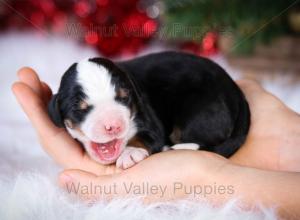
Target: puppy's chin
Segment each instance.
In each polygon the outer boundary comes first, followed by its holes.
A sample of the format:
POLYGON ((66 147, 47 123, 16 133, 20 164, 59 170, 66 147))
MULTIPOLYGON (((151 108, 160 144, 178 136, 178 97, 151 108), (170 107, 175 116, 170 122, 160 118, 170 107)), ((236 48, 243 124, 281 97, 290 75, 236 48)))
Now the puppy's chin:
POLYGON ((114 139, 110 141, 105 143, 99 143, 91 141, 85 142, 84 145, 85 148, 90 157, 97 162, 104 165, 115 163, 125 148, 126 146, 126 141, 123 139, 114 139))

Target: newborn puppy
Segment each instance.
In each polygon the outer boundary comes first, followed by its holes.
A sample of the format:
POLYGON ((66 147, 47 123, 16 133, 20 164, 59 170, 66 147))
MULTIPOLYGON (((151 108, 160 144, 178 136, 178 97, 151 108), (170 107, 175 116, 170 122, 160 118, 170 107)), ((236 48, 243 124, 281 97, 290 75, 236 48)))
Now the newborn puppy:
POLYGON ((103 164, 110 164, 116 162, 117 166, 125 169, 142 160, 150 154, 172 149, 190 149, 211 151, 227 157, 231 156, 241 145, 244 141, 249 128, 250 111, 244 96, 239 88, 222 68, 208 59, 188 54, 176 52, 162 52, 141 57, 127 61, 114 63, 108 59, 100 58, 86 59, 72 65, 63 75, 58 93, 53 96, 48 107, 49 114, 53 122, 60 127, 65 127, 72 137, 80 141, 91 158, 103 164))

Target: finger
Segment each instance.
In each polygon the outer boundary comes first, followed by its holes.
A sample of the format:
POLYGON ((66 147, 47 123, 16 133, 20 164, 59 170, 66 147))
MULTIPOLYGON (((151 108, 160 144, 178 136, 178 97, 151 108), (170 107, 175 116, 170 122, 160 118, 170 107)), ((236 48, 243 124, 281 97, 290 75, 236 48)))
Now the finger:
POLYGON ((13 84, 12 89, 18 101, 39 135, 44 142, 45 142, 43 146, 47 147, 46 151, 52 153, 50 154, 56 158, 60 155, 68 155, 68 157, 76 159, 82 158, 82 151, 80 147, 76 141, 70 137, 64 129, 56 127, 52 122, 49 117, 43 102, 37 94, 28 86, 23 83, 18 82, 18 83, 13 84), (49 144, 47 144, 47 140, 49 144))
POLYGON ((253 80, 245 79, 240 79, 242 80, 237 80, 236 82, 240 88, 243 92, 246 97, 246 98, 250 103, 255 102, 259 97, 260 99, 261 95, 266 93, 266 92, 263 88, 257 81, 253 80))
POLYGON ((44 101, 46 105, 48 104, 52 96, 52 91, 48 85, 44 82, 43 81, 41 82, 43 97, 44 101))
POLYGON ((39 96, 27 85, 21 82, 17 82, 11 87, 18 101, 39 135, 42 145, 47 153, 57 162, 61 165, 66 168, 80 168, 97 174, 101 174, 111 172, 117 172, 113 167, 109 166, 103 166, 95 162, 89 158, 81 147, 79 143, 72 138, 63 128, 59 128, 54 125, 50 119, 47 113, 46 108, 43 102, 39 96))
POLYGON ((253 92, 257 92, 257 91, 259 92, 264 91, 264 90, 258 82, 254 80, 244 79, 240 79, 242 80, 237 80, 236 82, 245 94, 252 94, 253 92))
POLYGON ((38 76, 34 70, 28 67, 22 67, 18 72, 18 76, 21 82, 25 83, 26 84, 35 92, 39 95, 42 95, 42 90, 40 80, 38 76))
POLYGON ((35 128, 38 132, 40 134, 43 136, 47 135, 52 136, 56 134, 60 129, 55 126, 50 119, 46 111, 46 108, 41 98, 27 85, 21 82, 18 82, 13 84, 12 89, 19 103, 35 128))

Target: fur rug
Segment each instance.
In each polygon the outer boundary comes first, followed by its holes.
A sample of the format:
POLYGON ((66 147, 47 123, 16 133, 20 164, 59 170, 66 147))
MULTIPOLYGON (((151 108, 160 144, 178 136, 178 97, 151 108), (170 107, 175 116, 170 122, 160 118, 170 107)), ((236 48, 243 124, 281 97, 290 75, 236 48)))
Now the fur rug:
MULTIPOLYGON (((214 207, 204 201, 196 203, 187 200, 174 203, 154 204, 146 206, 141 204, 137 199, 125 200, 115 200, 109 203, 100 202, 92 206, 85 205, 73 198, 69 198, 56 184, 57 173, 61 170, 45 153, 41 148, 36 136, 25 115, 16 102, 10 90, 10 86, 16 78, 16 71, 22 66, 30 66, 37 70, 43 80, 49 83, 56 92, 61 75, 71 63, 86 57, 97 56, 96 52, 89 48, 83 47, 72 41, 58 36, 43 37, 30 33, 9 33, 0 35, 0 74, 1 78, 0 85, 0 106, 1 110, 0 119, 0 156, 0 219, 134 219, 276 219, 276 210, 263 208, 257 205, 256 209, 247 211, 240 209, 238 201, 230 201, 222 207, 214 207)), ((283 78, 276 78, 271 80, 266 80, 263 84, 296 111, 300 109, 297 95, 300 91, 299 83, 285 90, 286 82, 283 78)), ((239 73, 230 69, 221 57, 215 57, 216 61, 232 73, 234 78, 240 77, 239 73)), ((159 46, 151 45, 152 50, 147 50, 142 53, 160 50, 159 46)))

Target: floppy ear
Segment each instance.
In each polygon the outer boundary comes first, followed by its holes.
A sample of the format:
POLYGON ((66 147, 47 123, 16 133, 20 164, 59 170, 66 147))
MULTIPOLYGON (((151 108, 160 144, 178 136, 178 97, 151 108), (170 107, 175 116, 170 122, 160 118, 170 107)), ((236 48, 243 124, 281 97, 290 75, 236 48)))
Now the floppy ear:
POLYGON ((52 121, 56 126, 60 127, 64 127, 64 125, 60 112, 58 100, 58 94, 54 94, 56 95, 53 95, 48 105, 48 114, 50 117, 52 121))

